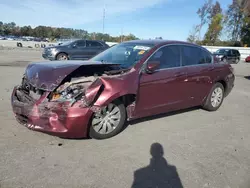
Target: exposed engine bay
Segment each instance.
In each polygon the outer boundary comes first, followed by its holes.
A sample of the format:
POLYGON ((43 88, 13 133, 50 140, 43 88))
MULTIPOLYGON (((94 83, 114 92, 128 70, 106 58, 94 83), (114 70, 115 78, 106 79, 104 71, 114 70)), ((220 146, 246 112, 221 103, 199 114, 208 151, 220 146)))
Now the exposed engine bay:
MULTIPOLYGON (((91 105, 93 101, 97 94, 101 92, 104 88, 100 77, 108 77, 120 75, 130 70, 131 69, 123 69, 116 65, 108 65, 102 64, 104 65, 92 65, 82 66, 78 68, 65 77, 60 83, 54 83, 58 86, 52 91, 48 92, 42 88, 38 88, 29 83, 29 80, 24 76, 22 83, 21 88, 29 98, 26 102, 28 101, 32 103, 40 99, 43 95, 47 93, 47 95, 44 102, 65 102, 68 101, 72 107, 77 101, 81 100, 83 105, 83 106, 87 106, 91 105), (95 90, 94 92, 91 90, 95 90)), ((45 84, 47 83, 42 83, 45 84)))

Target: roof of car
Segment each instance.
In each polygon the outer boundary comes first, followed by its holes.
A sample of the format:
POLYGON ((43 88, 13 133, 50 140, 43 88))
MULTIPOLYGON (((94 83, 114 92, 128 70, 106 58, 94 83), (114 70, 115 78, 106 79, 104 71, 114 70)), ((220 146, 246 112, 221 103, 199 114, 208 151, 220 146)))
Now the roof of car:
POLYGON ((166 40, 158 39, 155 39, 151 40, 134 40, 123 42, 126 43, 136 43, 141 44, 156 45, 154 46, 158 45, 161 45, 175 43, 184 44, 195 45, 195 44, 187 42, 174 40, 166 40))
POLYGON ((234 50, 239 51, 237 49, 227 48, 221 48, 217 50, 234 50))

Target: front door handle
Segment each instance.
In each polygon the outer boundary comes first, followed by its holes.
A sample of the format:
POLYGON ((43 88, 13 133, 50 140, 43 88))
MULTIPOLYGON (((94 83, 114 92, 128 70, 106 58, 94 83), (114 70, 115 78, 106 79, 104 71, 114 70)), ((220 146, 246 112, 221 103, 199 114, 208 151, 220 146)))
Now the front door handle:
POLYGON ((213 67, 208 69, 210 71, 212 71, 216 68, 213 67))
POLYGON ((177 73, 173 76, 177 77, 180 77, 185 75, 185 73, 179 72, 181 73, 177 73))

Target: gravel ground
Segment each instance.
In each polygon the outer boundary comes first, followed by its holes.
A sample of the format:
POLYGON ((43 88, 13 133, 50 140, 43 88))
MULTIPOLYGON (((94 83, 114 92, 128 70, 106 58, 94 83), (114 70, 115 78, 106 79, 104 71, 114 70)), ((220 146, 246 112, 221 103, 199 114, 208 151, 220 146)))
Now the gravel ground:
MULTIPOLYGON (((162 115, 133 122, 119 135, 110 139, 100 141, 87 139, 79 140, 62 139, 44 134, 31 131, 16 122, 11 111, 10 97, 13 86, 20 83, 24 68, 29 61, 41 61, 41 52, 17 50, 12 51, 2 50, 0 54, 0 77, 1 81, 0 106, 0 184, 0 188, 38 188, 43 187, 64 188, 129 188, 134 181, 145 183, 139 188, 147 188, 149 176, 156 182, 160 182, 165 185, 161 180, 174 182, 174 187, 201 188, 205 187, 220 188, 250 188, 250 130, 249 126, 250 118, 250 79, 244 78, 250 75, 250 65, 242 62, 234 66, 237 75, 235 87, 231 94, 227 97, 219 110, 215 112, 209 112, 199 109, 195 109, 179 113, 162 115), (156 157, 151 161, 150 148, 155 142, 160 143, 164 150, 164 158, 156 157)), ((153 155, 159 154, 160 150, 159 145, 153 145, 153 155)), ((164 188, 169 186, 159 186, 164 188)))

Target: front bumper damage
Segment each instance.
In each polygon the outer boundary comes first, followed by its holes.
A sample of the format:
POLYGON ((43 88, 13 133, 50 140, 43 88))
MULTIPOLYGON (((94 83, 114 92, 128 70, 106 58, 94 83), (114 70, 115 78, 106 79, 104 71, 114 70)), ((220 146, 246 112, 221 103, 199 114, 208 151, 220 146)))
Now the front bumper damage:
POLYGON ((114 98, 112 97, 119 97, 119 93, 112 87, 121 87, 121 78, 118 77, 124 72, 128 72, 129 69, 126 70, 119 68, 117 64, 105 64, 98 62, 94 64, 91 62, 73 61, 67 64, 58 61, 54 63, 33 63, 28 66, 23 76, 21 85, 14 88, 11 97, 11 102, 14 114, 18 122, 33 130, 50 134, 55 136, 67 138, 82 138, 88 136, 88 129, 93 113, 98 112, 114 98))
POLYGON ((90 107, 83 107, 80 105, 80 101, 74 104, 73 106, 68 103, 70 102, 46 102, 45 98, 47 97, 48 93, 44 93, 38 100, 34 100, 22 90, 20 86, 16 86, 13 90, 11 97, 11 102, 13 111, 18 122, 24 125, 31 130, 43 132, 52 135, 65 138, 80 138, 87 137, 88 131, 88 124, 90 120, 93 113, 90 107))

